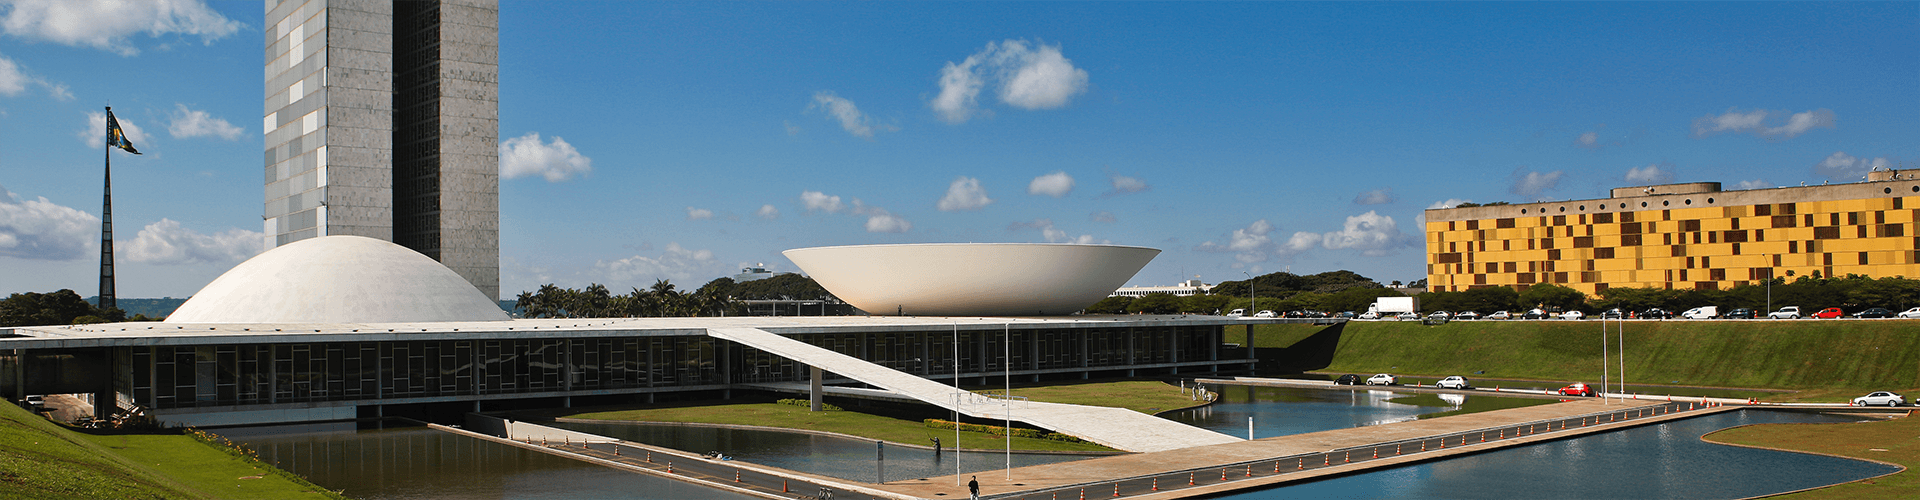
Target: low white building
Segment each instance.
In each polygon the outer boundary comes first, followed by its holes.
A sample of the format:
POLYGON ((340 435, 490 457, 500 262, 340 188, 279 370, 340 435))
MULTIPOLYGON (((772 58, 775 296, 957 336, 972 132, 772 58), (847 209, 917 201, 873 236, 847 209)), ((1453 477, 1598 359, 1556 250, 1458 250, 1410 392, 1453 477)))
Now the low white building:
POLYGON ((1185 280, 1178 285, 1168 286, 1122 287, 1113 292, 1110 296, 1140 297, 1154 293, 1167 293, 1182 297, 1208 293, 1215 286, 1206 284, 1199 280, 1185 280))

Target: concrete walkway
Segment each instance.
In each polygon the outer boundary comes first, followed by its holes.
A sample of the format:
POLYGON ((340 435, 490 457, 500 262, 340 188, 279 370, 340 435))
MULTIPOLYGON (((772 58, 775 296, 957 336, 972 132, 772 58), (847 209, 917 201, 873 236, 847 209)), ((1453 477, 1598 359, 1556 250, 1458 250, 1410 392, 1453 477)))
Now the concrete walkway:
POLYGON ((1136 452, 1158 452, 1192 447, 1244 442, 1238 438, 1126 409, 998 399, 970 392, 957 392, 954 387, 758 329, 748 328, 708 328, 708 335, 749 346, 899 394, 973 417, 987 419, 1009 418, 1120 450, 1136 452))

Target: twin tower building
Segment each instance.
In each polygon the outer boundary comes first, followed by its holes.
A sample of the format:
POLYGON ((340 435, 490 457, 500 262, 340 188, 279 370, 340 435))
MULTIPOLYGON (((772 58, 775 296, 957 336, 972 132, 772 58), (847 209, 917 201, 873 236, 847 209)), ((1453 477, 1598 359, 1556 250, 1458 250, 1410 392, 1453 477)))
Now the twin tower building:
POLYGON ((499 297, 499 123, 498 6, 495 0, 266 0, 265 34, 266 50, 264 125, 265 204, 263 214, 267 248, 323 235, 358 235, 391 241, 431 257, 461 275, 492 300, 499 297))

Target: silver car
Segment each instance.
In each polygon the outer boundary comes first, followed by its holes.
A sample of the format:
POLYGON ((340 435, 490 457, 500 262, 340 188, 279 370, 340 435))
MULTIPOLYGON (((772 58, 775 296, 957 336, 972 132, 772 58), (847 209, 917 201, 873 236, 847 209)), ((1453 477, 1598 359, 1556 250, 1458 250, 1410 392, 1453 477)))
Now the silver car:
POLYGON ((1861 397, 1855 398, 1851 401, 1851 406, 1885 406, 1892 407, 1905 405, 1906 401, 1901 395, 1887 391, 1877 391, 1861 397))
POLYGON ((1435 387, 1450 389, 1467 389, 1471 387, 1467 379, 1460 376, 1449 376, 1435 383, 1435 387))

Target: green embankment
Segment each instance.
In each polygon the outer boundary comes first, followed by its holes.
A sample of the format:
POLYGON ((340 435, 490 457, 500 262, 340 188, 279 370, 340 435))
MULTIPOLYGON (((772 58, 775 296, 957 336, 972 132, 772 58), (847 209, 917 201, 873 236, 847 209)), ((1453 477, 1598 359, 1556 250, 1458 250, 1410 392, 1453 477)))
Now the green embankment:
POLYGON ((309 485, 291 480, 266 469, 264 464, 248 462, 185 435, 88 435, 69 430, 10 404, 0 404, 0 498, 62 499, 133 498, 238 498, 342 498, 309 485))
MULTIPOLYGON (((1625 321, 1625 372, 1632 383, 1802 390, 1802 397, 1830 398, 1867 390, 1902 390, 1920 387, 1920 321, 1898 320, 1848 321, 1625 321)), ((1595 321, 1459 321, 1428 327, 1416 322, 1352 322, 1346 325, 1329 371, 1441 375, 1485 373, 1480 377, 1552 380, 1596 380, 1600 379, 1602 322, 1595 321)), ((1303 338, 1296 325, 1263 325, 1256 327, 1256 347, 1284 347, 1303 338)), ((1619 323, 1607 323, 1608 367, 1619 369, 1619 323)))

